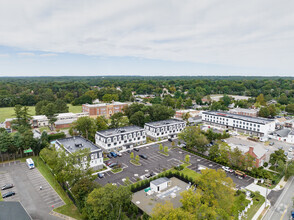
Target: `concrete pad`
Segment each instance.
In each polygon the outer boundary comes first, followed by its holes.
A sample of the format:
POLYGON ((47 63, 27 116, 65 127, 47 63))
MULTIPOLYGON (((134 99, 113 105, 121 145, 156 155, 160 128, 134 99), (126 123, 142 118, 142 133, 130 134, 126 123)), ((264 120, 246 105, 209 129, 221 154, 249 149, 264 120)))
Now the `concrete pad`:
POLYGON ((267 193, 267 196, 271 191, 271 189, 268 189, 264 187, 257 185, 253 183, 249 185, 245 188, 252 191, 254 191, 252 192, 259 191, 261 195, 265 197, 267 193))

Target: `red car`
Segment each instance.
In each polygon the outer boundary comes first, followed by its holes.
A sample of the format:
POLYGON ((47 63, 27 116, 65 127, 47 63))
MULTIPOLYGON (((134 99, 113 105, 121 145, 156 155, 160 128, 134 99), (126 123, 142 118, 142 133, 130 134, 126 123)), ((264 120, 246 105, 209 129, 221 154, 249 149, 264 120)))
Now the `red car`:
POLYGON ((108 166, 113 163, 111 160, 109 160, 104 163, 108 166))

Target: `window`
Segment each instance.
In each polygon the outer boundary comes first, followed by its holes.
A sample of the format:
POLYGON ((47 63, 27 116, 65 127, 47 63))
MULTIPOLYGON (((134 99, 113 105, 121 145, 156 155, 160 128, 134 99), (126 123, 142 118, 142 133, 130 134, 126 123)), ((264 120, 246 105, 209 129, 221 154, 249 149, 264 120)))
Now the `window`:
POLYGON ((137 132, 137 136, 139 137, 140 136, 140 132, 137 132))
POLYGON ((110 143, 111 142, 111 138, 108 138, 107 141, 107 143, 110 143))

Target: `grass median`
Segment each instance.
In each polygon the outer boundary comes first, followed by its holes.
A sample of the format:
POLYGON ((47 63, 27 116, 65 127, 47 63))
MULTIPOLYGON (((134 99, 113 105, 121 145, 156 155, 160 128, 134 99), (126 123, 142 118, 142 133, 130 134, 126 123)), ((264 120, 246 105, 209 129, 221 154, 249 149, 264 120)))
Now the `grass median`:
POLYGON ((35 165, 38 169, 40 172, 52 187, 58 194, 66 204, 63 206, 59 207, 53 210, 55 211, 62 214, 69 216, 76 219, 82 219, 81 215, 78 210, 77 208, 69 198, 66 193, 57 181, 44 162, 38 157, 32 157, 35 163, 35 165))
POLYGON ((2 195, 0 191, 0 201, 3 201, 2 195))

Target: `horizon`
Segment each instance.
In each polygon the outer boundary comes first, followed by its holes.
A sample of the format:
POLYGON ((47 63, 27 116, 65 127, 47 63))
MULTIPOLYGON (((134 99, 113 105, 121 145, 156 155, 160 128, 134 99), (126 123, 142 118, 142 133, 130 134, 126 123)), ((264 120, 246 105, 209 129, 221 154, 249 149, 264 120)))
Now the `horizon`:
POLYGON ((294 76, 294 65, 291 59, 294 55, 294 44, 293 40, 294 30, 294 1, 286 1, 287 5, 271 0, 238 2, 231 0, 221 3, 215 0, 210 2, 196 1, 177 2, 173 1, 159 1, 151 0, 135 1, 129 0, 124 2, 112 0, 106 2, 96 1, 70 1, 45 0, 41 2, 35 0, 28 2, 17 0, 2 3, 0 10, 0 76, 72 76, 85 75, 89 76, 98 75, 125 75, 156 76, 209 75, 286 76, 294 76))

